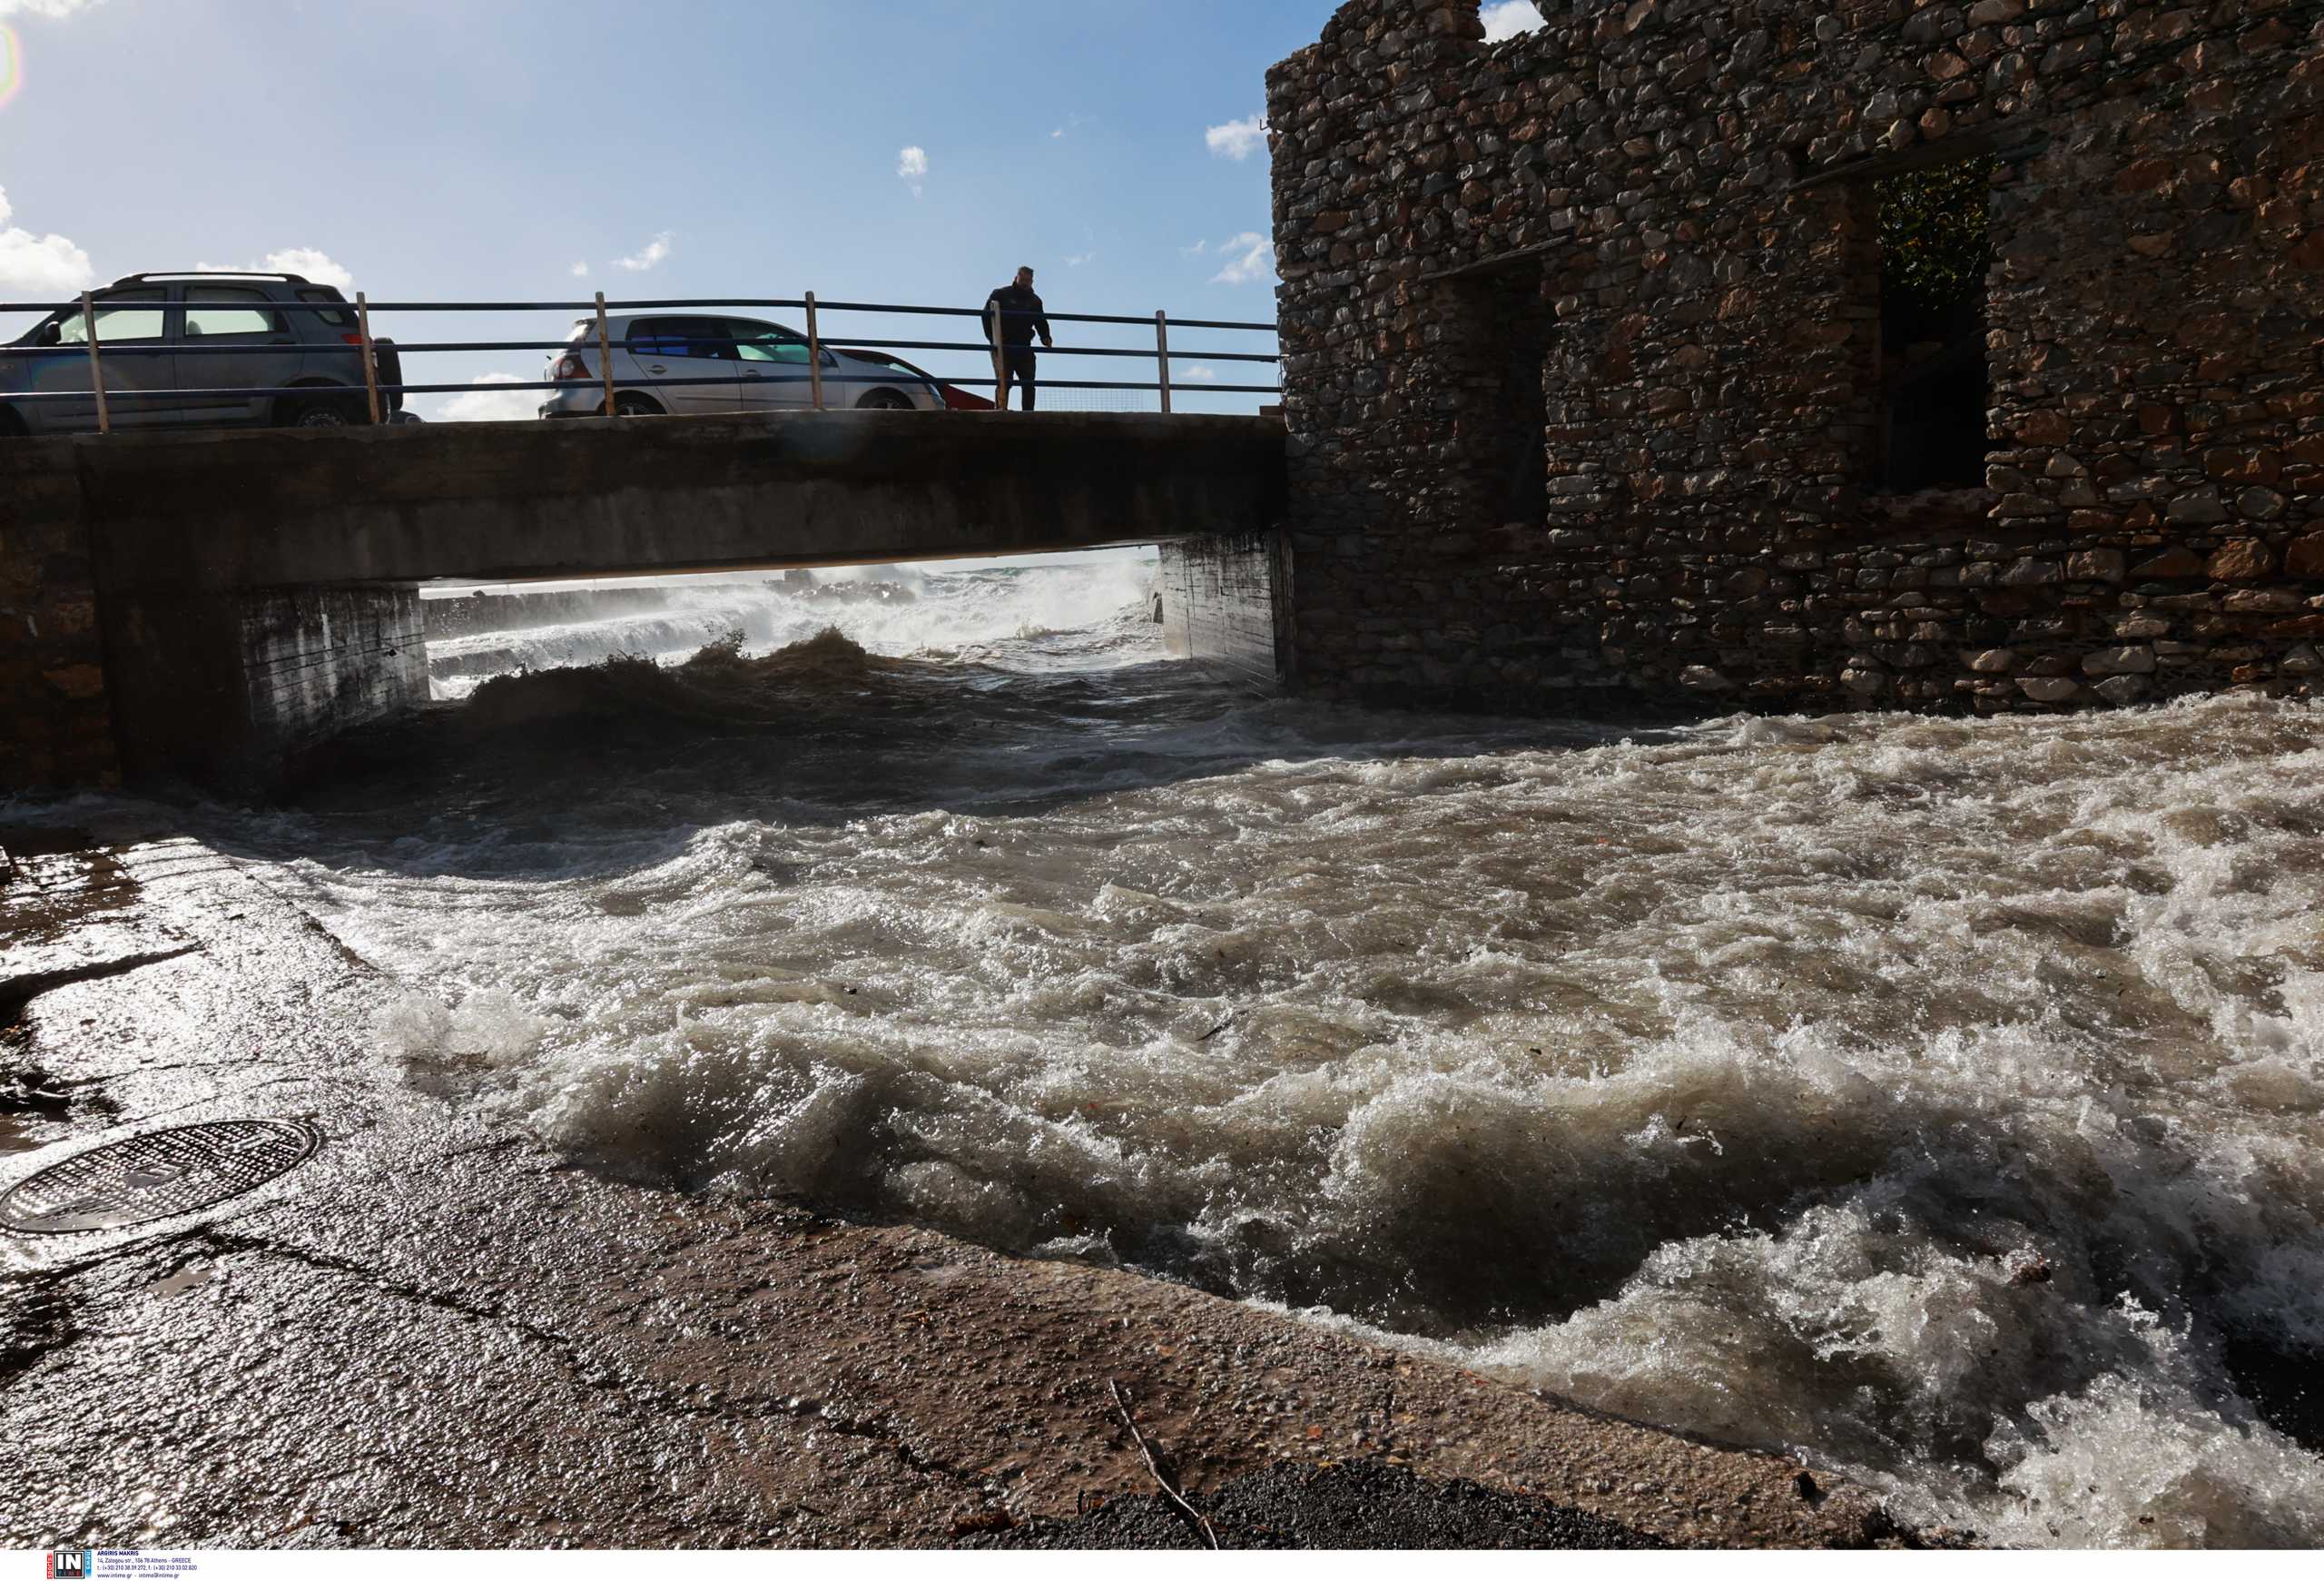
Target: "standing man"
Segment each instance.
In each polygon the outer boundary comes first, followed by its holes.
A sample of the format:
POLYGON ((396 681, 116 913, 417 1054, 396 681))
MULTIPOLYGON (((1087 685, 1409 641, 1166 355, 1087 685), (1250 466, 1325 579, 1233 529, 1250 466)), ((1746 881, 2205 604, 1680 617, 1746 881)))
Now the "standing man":
POLYGON ((1053 349, 1054 342, 1041 300, 1032 288, 1034 271, 1029 266, 1020 266, 1012 283, 993 291, 984 306, 989 336, 994 346, 997 410, 1007 410, 1009 388, 1012 379, 1022 384, 1022 410, 1029 412, 1036 408, 1036 354, 1031 346, 1037 330, 1043 345, 1053 349))

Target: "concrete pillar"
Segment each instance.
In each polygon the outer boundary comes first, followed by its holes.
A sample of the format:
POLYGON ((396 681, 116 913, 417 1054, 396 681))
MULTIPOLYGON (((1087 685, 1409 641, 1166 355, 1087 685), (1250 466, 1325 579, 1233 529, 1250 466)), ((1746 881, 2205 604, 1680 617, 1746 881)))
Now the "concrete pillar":
POLYGON ((1160 544, 1157 583, 1162 598, 1165 648, 1172 657, 1211 665, 1243 685, 1263 691, 1275 691, 1286 674, 1289 641, 1282 548, 1278 533, 1266 532, 1193 539, 1160 544))
POLYGON ((103 624, 112 706, 124 769, 133 779, 180 774, 205 781, 262 786, 273 782, 291 756, 337 733, 426 700, 428 688, 423 617, 416 584, 363 584, 177 593, 148 587, 106 597, 103 624))

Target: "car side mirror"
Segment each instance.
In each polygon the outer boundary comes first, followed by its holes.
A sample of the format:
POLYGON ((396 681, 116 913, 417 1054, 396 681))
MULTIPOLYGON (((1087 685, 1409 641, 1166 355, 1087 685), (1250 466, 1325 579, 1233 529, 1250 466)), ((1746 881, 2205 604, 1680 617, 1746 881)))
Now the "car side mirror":
POLYGON ((57 321, 52 320, 41 325, 35 334, 34 344, 41 346, 52 346, 60 344, 62 340, 62 324, 57 321))

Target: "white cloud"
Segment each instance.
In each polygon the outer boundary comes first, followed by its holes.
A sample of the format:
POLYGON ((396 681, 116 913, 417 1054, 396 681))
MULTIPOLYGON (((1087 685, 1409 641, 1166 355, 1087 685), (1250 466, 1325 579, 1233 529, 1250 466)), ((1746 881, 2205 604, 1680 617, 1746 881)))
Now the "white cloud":
POLYGON ((1218 252, 1229 260, 1213 279, 1213 283, 1246 284, 1272 273, 1275 267, 1275 251, 1271 240, 1256 232, 1246 232, 1230 238, 1219 244, 1218 252))
POLYGON ((1207 251, 1208 245, 1206 240, 1198 239, 1196 242, 1180 249, 1182 255, 1190 257, 1204 255, 1207 251))
POLYGON ((1173 375, 1174 380, 1192 383, 1215 382, 1218 377, 1216 371, 1205 365, 1193 365, 1177 367, 1173 375))
POLYGON ((44 301, 70 297, 96 284, 96 276, 87 253, 65 237, 54 234, 40 235, 6 224, 13 212, 4 189, 0 189, 0 299, 44 301))
POLYGON ((1481 14, 1485 30, 1484 38, 1487 43, 1498 42, 1542 26, 1543 19, 1532 0, 1498 0, 1485 5, 1481 14))
POLYGON ((1098 255, 1094 251, 1075 254, 1066 255, 1062 262, 1068 267, 1079 267, 1093 261, 1098 255))
POLYGON ((289 248, 268 253, 260 262, 237 265, 202 262, 196 264, 197 271, 296 273, 319 284, 326 284, 344 290, 352 289, 353 278, 350 272, 320 250, 309 248, 289 248))
POLYGON ((585 262, 576 262, 570 265, 568 272, 572 278, 580 279, 586 278, 590 272, 589 265, 585 262))
POLYGON ((517 376, 506 373, 492 373, 478 376, 472 382, 480 388, 442 399, 434 420, 451 422, 529 420, 537 418, 543 393, 537 390, 505 390, 492 387, 524 382, 517 376))
POLYGON ((351 272, 318 249, 293 248, 269 253, 264 260, 265 267, 271 271, 302 274, 316 283, 331 285, 343 290, 351 289, 354 283, 351 272))
POLYGON ((41 236, 13 227, 0 231, 0 293, 10 299, 41 301, 72 296, 96 284, 96 278, 87 253, 64 236, 52 233, 41 236))
POLYGON ((929 171, 929 160, 925 150, 918 145, 909 145, 900 150, 896 170, 897 176, 907 183, 913 196, 917 199, 922 195, 924 180, 929 171))
POLYGON ((613 267, 633 272, 650 271, 671 255, 674 232, 667 231, 659 232, 637 253, 614 261, 613 267))
POLYGON ((1240 162, 1265 147, 1267 126, 1263 112, 1254 114, 1246 119, 1207 128, 1205 134, 1206 145, 1214 155, 1226 157, 1240 162))
POLYGON ((98 3, 98 0, 0 0, 0 17, 19 14, 52 19, 60 19, 98 3))

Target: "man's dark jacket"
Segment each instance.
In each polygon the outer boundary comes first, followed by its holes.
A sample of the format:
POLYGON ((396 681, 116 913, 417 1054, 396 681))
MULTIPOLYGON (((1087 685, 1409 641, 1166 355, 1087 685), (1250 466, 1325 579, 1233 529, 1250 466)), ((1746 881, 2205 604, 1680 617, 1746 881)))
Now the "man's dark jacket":
POLYGON ((1044 342, 1053 338, 1040 297, 1029 288, 1011 283, 995 290, 988 298, 984 311, 990 339, 994 307, 1003 310, 1001 337, 1004 343, 1012 346, 1030 345, 1038 332, 1044 342))

